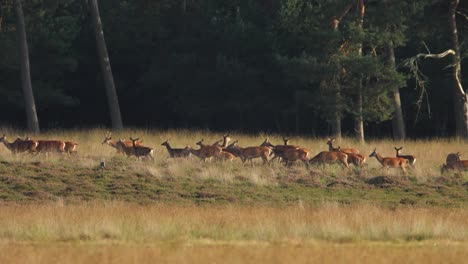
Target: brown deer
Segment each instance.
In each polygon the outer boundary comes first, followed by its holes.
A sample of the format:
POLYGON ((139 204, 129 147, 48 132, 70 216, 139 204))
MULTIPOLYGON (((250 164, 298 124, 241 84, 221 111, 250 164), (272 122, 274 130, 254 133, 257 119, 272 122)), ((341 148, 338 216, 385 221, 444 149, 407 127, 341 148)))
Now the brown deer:
POLYGON ((236 157, 235 155, 229 152, 223 151, 220 154, 214 158, 217 160, 224 161, 230 161, 232 162, 236 157))
POLYGON ((461 160, 461 153, 459 152, 455 153, 452 153, 447 156, 447 163, 442 165, 441 169, 441 173, 444 173, 445 171, 452 170, 457 170, 461 171, 463 170, 468 171, 468 160, 461 160))
POLYGON ((36 148, 37 155, 38 154, 43 153, 47 155, 49 153, 61 153, 61 154, 65 152, 65 142, 58 140, 38 140, 37 142, 38 144, 36 148))
POLYGON ((268 147, 272 149, 272 152, 271 152, 274 156, 272 159, 272 161, 276 159, 280 160, 281 161, 283 157, 285 151, 289 149, 296 149, 297 147, 298 146, 286 145, 274 145, 270 142, 268 138, 265 139, 265 140, 260 146, 268 147))
POLYGON ((237 145, 238 141, 237 140, 227 147, 227 149, 232 150, 234 150, 236 156, 240 157, 243 163, 250 159, 251 165, 253 165, 253 159, 256 158, 262 158, 264 165, 265 163, 269 164, 269 162, 268 158, 270 155, 272 151, 272 149, 268 147, 262 146, 257 146, 242 148, 237 145))
POLYGON ((131 136, 130 139, 132 141, 133 153, 139 161, 140 157, 148 158, 152 158, 150 159, 154 160, 153 153, 154 152, 152 148, 139 145, 137 145, 139 138, 133 139, 131 136))
POLYGON ((403 158, 408 160, 408 164, 412 166, 413 168, 414 166, 416 161, 416 157, 413 155, 400 155, 400 151, 403 147, 398 148, 396 147, 393 148, 396 150, 396 157, 403 158))
POLYGON ((348 155, 345 153, 337 151, 323 151, 319 153, 316 156, 309 160, 310 165, 311 164, 320 164, 324 165, 327 164, 338 163, 346 167, 347 168, 349 168, 348 159, 348 155))
POLYGON ((168 139, 160 145, 165 146, 171 158, 182 157, 189 157, 191 153, 190 154, 190 150, 188 147, 182 148, 172 148, 169 143, 169 139, 168 139))
POLYGON ((383 157, 379 154, 376 151, 376 147, 373 152, 368 156, 371 157, 375 157, 379 162, 382 166, 382 167, 387 169, 392 168, 401 168, 402 171, 406 174, 407 174, 406 167, 408 163, 408 160, 403 158, 395 157, 383 157))
MULTIPOLYGON (((327 144, 329 147, 329 151, 337 151, 337 149, 333 147, 333 142, 337 139, 335 138, 327 138, 327 144)), ((348 153, 359 154, 359 151, 357 149, 349 148, 341 148, 341 152, 348 153)))
POLYGON ((64 149, 66 153, 73 155, 77 155, 77 146, 78 144, 74 142, 68 141, 66 141, 65 144, 65 149, 64 149))
POLYGON ((192 151, 193 154, 198 157, 202 160, 205 161, 208 159, 210 159, 217 156, 222 152, 222 148, 218 146, 214 146, 206 145, 203 143, 204 139, 201 139, 200 141, 195 144, 201 147, 200 148, 199 151, 195 152, 192 151))
POLYGON ((13 153, 11 154, 16 154, 26 152, 30 153, 35 152, 38 144, 38 142, 29 139, 25 140, 22 140, 19 136, 14 142, 10 143, 9 143, 5 134, 2 134, 4 135, 0 138, 0 142, 4 142, 3 143, 7 149, 8 149, 13 153))
POLYGON ((360 154, 348 153, 341 150, 340 146, 337 148, 328 148, 332 150, 329 151, 341 152, 347 154, 348 158, 347 160, 348 164, 352 164, 357 167, 361 167, 365 164, 366 160, 366 158, 365 156, 360 154))
MULTIPOLYGON (((120 153, 125 154, 128 156, 127 152, 129 152, 130 151, 125 152, 126 149, 127 148, 131 148, 133 147, 133 143, 129 140, 125 140, 125 138, 122 142, 122 144, 118 144, 120 140, 116 142, 117 141, 112 140, 111 133, 112 132, 107 132, 107 133, 103 142, 102 143, 102 144, 106 144, 116 149, 118 154, 120 153), (125 148, 123 146, 127 147, 125 148)), ((139 141, 135 143, 138 146, 142 146, 142 141, 139 141)))

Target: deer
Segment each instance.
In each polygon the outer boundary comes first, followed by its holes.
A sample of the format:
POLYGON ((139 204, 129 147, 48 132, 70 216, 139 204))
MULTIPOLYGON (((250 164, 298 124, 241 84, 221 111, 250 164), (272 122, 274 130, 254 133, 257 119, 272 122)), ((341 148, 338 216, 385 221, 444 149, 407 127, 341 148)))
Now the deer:
POLYGON ((38 144, 36 148, 37 155, 38 154, 43 153, 47 155, 49 153, 61 153, 61 154, 65 153, 65 146, 66 146, 65 142, 58 140, 38 140, 37 142, 38 144))
POLYGON ((406 167, 408 163, 408 160, 404 158, 394 157, 383 157, 378 153, 376 151, 376 147, 371 154, 370 153, 369 157, 375 157, 379 162, 382 166, 382 167, 387 169, 392 168, 399 168, 406 174, 407 174, 406 167))
POLYGON ((340 152, 345 153, 348 157, 347 162, 349 163, 347 164, 352 164, 357 167, 361 167, 365 165, 366 160, 366 156, 360 154, 348 153, 341 151, 341 149, 339 146, 337 151, 340 152))
POLYGON ((77 146, 78 144, 74 142, 68 141, 65 142, 65 147, 64 151, 69 154, 73 155, 77 155, 77 146))
MULTIPOLYGON (((285 150, 292 149, 296 149, 297 147, 298 146, 286 145, 274 145, 270 142, 268 138, 264 139, 266 140, 259 146, 263 146, 268 147, 272 149, 272 151, 271 153, 275 156, 272 158, 272 162, 274 159, 278 159, 281 160, 285 150)), ((288 140, 284 142, 286 143, 290 140, 288 140)))
POLYGON ((37 141, 29 140, 31 139, 24 140, 19 137, 13 142, 9 143, 5 134, 2 134, 4 135, 0 138, 0 142, 4 142, 3 143, 7 149, 8 149, 15 155, 19 153, 23 153, 26 152, 31 153, 35 152, 37 147, 38 143, 37 141))
MULTIPOLYGON (((102 144, 106 144, 116 149, 118 154, 122 153, 123 154, 127 154, 125 155, 129 156, 125 150, 126 148, 122 147, 124 146, 128 148, 132 148, 134 146, 133 145, 132 141, 126 140, 124 139, 122 143, 124 144, 122 145, 118 145, 118 143, 120 140, 116 142, 117 141, 112 140, 111 132, 107 132, 107 133, 103 142, 102 143, 102 144)), ((138 141, 140 142, 136 142, 137 147, 138 146, 142 146, 142 141, 138 141)))
POLYGON ((311 159, 309 160, 309 164, 320 164, 324 165, 327 164, 338 163, 342 165, 347 168, 349 168, 348 159, 348 154, 338 151, 322 151, 315 156, 311 159))
MULTIPOLYGON (((133 153, 136 157, 138 161, 141 157, 149 158, 148 157, 154 160, 153 153, 154 152, 152 148, 139 145, 137 145, 139 138, 133 139, 131 136, 130 139, 132 141, 133 153)), ((118 142, 122 142, 124 141, 120 141, 118 142)))
POLYGON ((189 157, 191 153, 189 148, 188 147, 188 146, 184 148, 172 148, 169 143, 169 139, 168 139, 160 145, 165 146, 171 158, 182 157, 189 157))
POLYGON ((462 171, 463 170, 468 171, 468 160, 461 160, 461 153, 459 152, 455 153, 452 153, 447 156, 446 164, 443 164, 441 168, 441 173, 444 173, 445 171, 452 170, 458 170, 462 171))
POLYGON ((414 155, 400 155, 400 151, 403 147, 398 148, 396 147, 393 148, 396 150, 396 157, 403 158, 408 160, 408 164, 412 166, 413 167, 415 166, 416 158, 414 155))
POLYGON ((227 147, 227 149, 234 150, 236 156, 240 157, 242 161, 242 163, 244 163, 248 160, 250 160, 252 166, 253 164, 253 159, 256 158, 262 158, 264 165, 265 163, 270 164, 268 158, 270 155, 272 151, 272 149, 268 147, 262 146, 257 146, 242 148, 237 145, 238 141, 239 140, 237 140, 227 147))
MULTIPOLYGON (((329 147, 329 151, 337 151, 337 149, 333 147, 333 142, 337 139, 335 138, 327 138, 327 144, 329 147)), ((341 148, 341 152, 348 153, 359 154, 359 151, 357 149, 349 148, 341 148)))
POLYGON ((200 149, 196 151, 191 151, 191 153, 198 157, 202 160, 205 161, 208 159, 210 159, 217 156, 222 152, 222 148, 218 146, 205 145, 204 142, 203 144, 204 139, 201 139, 200 141, 195 144, 201 147, 200 148, 200 149))

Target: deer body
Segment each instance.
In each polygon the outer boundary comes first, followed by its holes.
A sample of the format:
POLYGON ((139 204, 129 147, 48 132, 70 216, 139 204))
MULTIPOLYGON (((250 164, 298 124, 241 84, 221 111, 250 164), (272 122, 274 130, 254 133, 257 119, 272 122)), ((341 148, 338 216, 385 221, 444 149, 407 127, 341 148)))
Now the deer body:
POLYGON ((407 173, 406 168, 407 163, 408 165, 408 160, 403 158, 395 157, 383 157, 375 151, 377 150, 375 148, 374 151, 368 156, 371 157, 375 157, 379 162, 382 166, 382 167, 387 169, 390 168, 401 168, 402 170, 405 174, 407 173))
MULTIPOLYGON (((268 137, 260 146, 268 147, 272 149, 272 152, 270 153, 274 154, 274 158, 273 156, 272 160, 277 159, 282 159, 286 150, 295 149, 299 148, 297 146, 287 145, 273 145, 270 141, 269 143, 268 137)), ((287 143, 286 141, 285 144, 287 143)))
POLYGON ((190 151, 188 147, 181 149, 183 148, 172 148, 169 143, 169 140, 167 140, 160 145, 165 146, 171 158, 180 157, 189 157, 190 155, 190 151))
POLYGON ((140 157, 151 158, 153 161, 154 159, 153 154, 154 150, 152 148, 139 145, 137 145, 137 140, 138 142, 139 138, 136 139, 130 138, 131 142, 132 140, 133 153, 139 161, 140 157))
MULTIPOLYGON (((348 153, 359 154, 359 151, 357 149, 349 148, 341 148, 340 152, 348 153)), ((328 138, 327 143, 327 144, 329 147, 329 151, 338 151, 336 150, 338 149, 333 147, 333 142, 337 139, 335 138, 331 138, 333 139, 328 138)))
POLYGON ((37 153, 46 153, 44 154, 53 153, 64 153, 65 151, 65 142, 58 140, 38 140, 37 142, 38 144, 36 148, 37 153))
MULTIPOLYGON (((104 142, 103 140, 102 144, 106 144, 116 149, 117 153, 119 154, 121 153, 131 157, 132 154, 133 142, 129 140, 125 140, 125 139, 117 141, 112 140, 111 134, 112 133, 108 132, 105 137, 104 142)), ((142 146, 142 141, 138 141, 134 143, 138 146, 142 146)))
POLYGON ((461 160, 461 153, 459 152, 455 153, 452 153, 448 155, 446 160, 446 164, 443 164, 441 170, 442 174, 444 171, 451 170, 468 170, 468 160, 461 160))
POLYGON ((78 154, 77 153, 77 146, 78 144, 73 142, 67 141, 65 143, 65 147, 64 151, 67 153, 74 155, 78 154))
POLYGON ((346 167, 347 168, 349 168, 348 159, 348 155, 342 152, 338 152, 334 151, 330 152, 331 151, 323 151, 319 153, 316 156, 309 160, 310 165, 311 164, 315 164, 320 163, 320 164, 333 163, 339 163, 346 167))
POLYGON ((270 155, 272 151, 272 149, 268 147, 262 146, 247 147, 245 148, 239 147, 237 144, 237 139, 236 141, 226 148, 232 150, 235 154, 233 155, 239 156, 244 164, 246 160, 247 162, 249 159, 252 165, 252 160, 255 158, 262 158, 264 165, 265 163, 269 164, 269 162, 268 158, 270 155))
POLYGON ((404 147, 396 148, 395 146, 396 153, 396 157, 403 158, 408 160, 408 164, 414 167, 416 161, 416 157, 413 155, 400 155, 400 150, 404 147))
POLYGON ((200 146, 200 149, 194 155, 200 158, 201 160, 206 161, 206 159, 210 159, 214 157, 216 157, 222 152, 222 148, 218 146, 212 146, 203 144, 203 139, 196 143, 196 144, 200 146))
POLYGON ((35 152, 38 144, 38 142, 28 139, 30 140, 22 140, 21 138, 17 138, 14 142, 10 143, 7 140, 6 136, 4 135, 0 138, 0 142, 4 142, 3 143, 7 149, 8 149, 14 154, 26 152, 32 153, 30 152, 35 152))

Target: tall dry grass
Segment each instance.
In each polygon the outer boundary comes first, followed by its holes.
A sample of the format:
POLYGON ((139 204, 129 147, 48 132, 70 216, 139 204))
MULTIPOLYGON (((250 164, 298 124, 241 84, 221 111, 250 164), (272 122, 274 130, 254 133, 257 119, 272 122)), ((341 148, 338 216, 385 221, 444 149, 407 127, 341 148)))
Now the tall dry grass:
POLYGON ((327 203, 317 206, 305 206, 301 205, 285 207, 249 206, 213 206, 209 207, 187 206, 174 206, 165 204, 146 206, 113 202, 108 203, 91 203, 79 205, 64 205, 60 203, 41 205, 24 205, 6 204, 0 206, 0 241, 34 241, 38 242, 77 241, 105 241, 141 243, 173 242, 196 243, 200 241, 231 242, 298 242, 302 243, 314 241, 348 242, 367 241, 406 241, 437 240, 468 241, 468 209, 420 208, 398 208, 393 210, 366 203, 349 206, 327 203))

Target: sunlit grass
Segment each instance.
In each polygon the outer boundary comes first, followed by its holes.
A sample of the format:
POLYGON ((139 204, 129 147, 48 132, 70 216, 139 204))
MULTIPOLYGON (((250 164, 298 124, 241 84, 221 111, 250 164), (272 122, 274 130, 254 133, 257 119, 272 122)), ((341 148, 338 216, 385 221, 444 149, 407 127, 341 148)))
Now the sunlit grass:
POLYGON ((105 240, 140 243, 178 241, 193 242, 204 240, 240 242, 244 241, 275 242, 289 241, 306 242, 315 240, 337 242, 378 241, 404 241, 439 240, 468 241, 468 209, 418 208, 407 208, 389 209, 367 203, 350 206, 328 203, 315 206, 306 206, 302 205, 283 207, 253 206, 179 206, 160 204, 145 206, 115 202, 101 203, 85 203, 81 205, 66 205, 59 202, 45 205, 1 205, 0 226, 0 240, 13 241, 98 241, 105 240))

